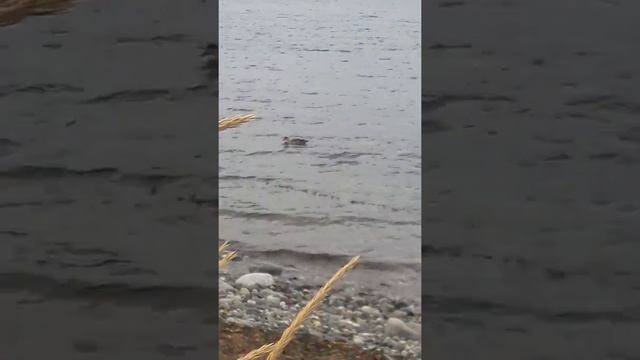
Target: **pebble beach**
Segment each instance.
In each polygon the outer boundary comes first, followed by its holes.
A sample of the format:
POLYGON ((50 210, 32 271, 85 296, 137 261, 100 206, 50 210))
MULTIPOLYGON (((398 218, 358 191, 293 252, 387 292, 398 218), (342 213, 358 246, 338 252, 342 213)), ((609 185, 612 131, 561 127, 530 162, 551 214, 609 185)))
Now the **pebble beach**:
MULTIPOLYGON (((316 311, 311 314, 300 330, 300 334, 308 334, 328 340, 340 340, 351 343, 364 349, 382 351, 388 359, 421 359, 420 334, 421 312, 419 303, 408 299, 386 297, 370 289, 353 287, 343 287, 331 292, 316 311)), ((222 273, 219 282, 219 299, 220 321, 279 331, 284 330, 297 313, 313 296, 319 288, 310 286, 299 286, 278 276, 267 273, 249 273, 239 276, 222 273)))

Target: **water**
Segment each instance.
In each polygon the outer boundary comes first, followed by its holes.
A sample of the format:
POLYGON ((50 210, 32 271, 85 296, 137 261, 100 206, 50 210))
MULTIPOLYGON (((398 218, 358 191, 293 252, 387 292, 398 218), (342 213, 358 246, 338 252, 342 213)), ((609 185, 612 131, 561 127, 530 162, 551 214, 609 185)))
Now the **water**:
POLYGON ((287 249, 307 253, 325 253, 331 255, 362 255, 371 261, 418 263, 421 231, 420 172, 420 2, 407 0, 291 1, 224 0, 220 2, 220 116, 252 112, 258 114, 259 120, 220 134, 220 238, 238 241, 257 250, 287 249), (305 148, 284 148, 281 143, 282 136, 301 136, 310 140, 305 148))
POLYGON ((201 56, 204 46, 216 40, 217 3, 198 0, 0 1, 0 226, 0 307, 4 309, 0 334, 0 359, 69 359, 89 357, 108 359, 133 358, 140 360, 176 356, 176 349, 166 344, 169 339, 195 344, 188 350, 188 359, 214 359, 218 351, 215 339, 217 310, 216 222, 207 206, 215 201, 217 81, 205 67, 207 58, 201 56), (6 12, 8 4, 36 5, 38 15, 53 5, 72 5, 64 12, 43 16, 26 16, 25 10, 6 12))

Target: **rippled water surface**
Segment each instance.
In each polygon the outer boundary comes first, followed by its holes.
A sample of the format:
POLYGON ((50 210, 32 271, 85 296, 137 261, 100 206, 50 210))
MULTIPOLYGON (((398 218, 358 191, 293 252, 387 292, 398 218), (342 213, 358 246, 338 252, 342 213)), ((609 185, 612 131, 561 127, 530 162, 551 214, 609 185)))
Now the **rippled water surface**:
POLYGON ((220 134, 220 238, 239 241, 259 250, 286 249, 303 252, 341 255, 356 254, 381 262, 419 262, 420 230, 420 2, 413 0, 283 1, 225 0, 220 2, 220 116, 256 112, 259 120, 220 134), (282 136, 301 136, 310 140, 305 148, 283 148, 282 136))

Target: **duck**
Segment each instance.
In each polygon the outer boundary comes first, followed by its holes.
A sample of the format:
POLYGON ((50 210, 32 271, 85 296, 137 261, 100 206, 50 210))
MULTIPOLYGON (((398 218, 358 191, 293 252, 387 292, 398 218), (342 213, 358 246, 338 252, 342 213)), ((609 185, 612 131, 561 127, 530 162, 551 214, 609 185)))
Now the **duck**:
POLYGON ((216 56, 217 58, 218 50, 218 45, 214 43, 210 43, 205 46, 205 47, 201 56, 216 56))
POLYGON ((300 138, 290 138, 286 136, 282 138, 283 142, 283 145, 288 146, 290 145, 303 146, 307 144, 308 140, 300 138))
POLYGON ((209 77, 215 77, 218 73, 218 47, 216 43, 211 43, 206 46, 201 56, 205 59, 205 64, 204 62, 203 69, 209 73, 209 77))

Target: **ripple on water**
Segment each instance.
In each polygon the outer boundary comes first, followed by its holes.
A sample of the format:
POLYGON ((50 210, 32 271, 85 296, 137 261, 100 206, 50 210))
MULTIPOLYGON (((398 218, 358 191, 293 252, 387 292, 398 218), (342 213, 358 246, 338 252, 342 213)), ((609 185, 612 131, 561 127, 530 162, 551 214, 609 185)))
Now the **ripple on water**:
POLYGON ((260 118, 249 126, 236 129, 232 135, 220 137, 221 191, 221 237, 240 241, 265 250, 280 248, 282 244, 313 253, 324 252, 340 255, 365 252, 371 259, 415 261, 420 242, 420 171, 420 93, 419 2, 407 5, 405 1, 359 1, 297 4, 281 0, 267 4, 254 0, 222 1, 220 10, 229 16, 221 17, 220 107, 231 113, 243 111, 257 113, 260 118), (282 148, 282 136, 299 136, 310 140, 306 147, 282 148), (315 13, 311 19, 304 14, 315 13))

